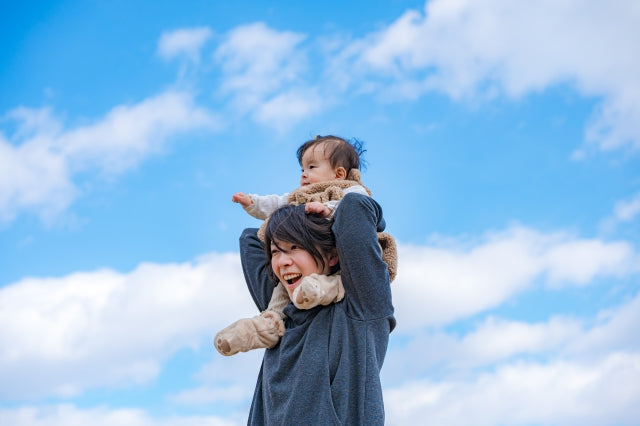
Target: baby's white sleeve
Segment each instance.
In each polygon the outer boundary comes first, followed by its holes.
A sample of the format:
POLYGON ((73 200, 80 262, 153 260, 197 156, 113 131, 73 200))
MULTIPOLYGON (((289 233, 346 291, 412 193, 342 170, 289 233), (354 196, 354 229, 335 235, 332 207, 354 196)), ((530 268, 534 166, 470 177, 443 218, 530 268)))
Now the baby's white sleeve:
MULTIPOLYGON (((369 196, 369 194, 363 186, 359 185, 354 185, 343 190, 343 195, 350 193, 356 193, 364 195, 369 196)), ((341 200, 331 200, 323 203, 333 211, 335 211, 341 200)))
POLYGON ((344 195, 348 194, 349 193, 356 193, 368 196, 370 196, 366 189, 363 186, 359 185, 354 185, 352 186, 344 189, 343 191, 344 195))
POLYGON ((255 218, 265 220, 278 208, 288 204, 288 193, 281 195, 272 194, 270 195, 265 195, 249 194, 252 200, 252 204, 244 209, 249 214, 255 218))

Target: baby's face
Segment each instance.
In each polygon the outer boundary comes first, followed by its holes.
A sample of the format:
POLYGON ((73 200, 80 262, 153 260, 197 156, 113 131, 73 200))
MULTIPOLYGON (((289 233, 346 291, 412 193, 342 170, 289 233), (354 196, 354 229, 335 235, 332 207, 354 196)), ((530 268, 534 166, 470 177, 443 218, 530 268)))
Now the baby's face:
POLYGON ((338 179, 338 176, 325 155, 325 150, 323 145, 316 145, 306 150, 301 159, 302 173, 300 181, 301 186, 338 179))

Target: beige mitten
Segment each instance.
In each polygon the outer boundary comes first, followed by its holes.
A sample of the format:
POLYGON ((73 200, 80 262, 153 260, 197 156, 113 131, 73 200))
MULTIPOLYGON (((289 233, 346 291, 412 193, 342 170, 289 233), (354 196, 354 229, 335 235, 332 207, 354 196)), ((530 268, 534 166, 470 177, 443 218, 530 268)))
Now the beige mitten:
POLYGON ((239 352, 246 352, 253 349, 270 348, 274 347, 284 333, 285 329, 284 323, 280 316, 275 312, 267 310, 254 317, 239 320, 222 330, 214 337, 214 344, 219 353, 225 356, 233 355, 239 352))
POLYGON ((328 275, 320 275, 315 273, 303 278, 301 283, 293 292, 292 297, 294 305, 300 309, 309 309, 321 305, 327 305, 338 302, 343 299, 345 293, 340 274, 328 275))

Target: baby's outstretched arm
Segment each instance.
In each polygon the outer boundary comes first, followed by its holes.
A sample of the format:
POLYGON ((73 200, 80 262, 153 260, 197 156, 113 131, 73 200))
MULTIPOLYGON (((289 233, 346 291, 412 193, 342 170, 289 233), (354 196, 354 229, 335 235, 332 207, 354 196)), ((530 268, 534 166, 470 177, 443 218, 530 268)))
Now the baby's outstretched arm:
POLYGON ((278 195, 274 194, 266 195, 250 194, 246 194, 242 192, 237 192, 232 197, 232 201, 241 205, 246 212, 253 217, 258 219, 265 220, 278 208, 284 205, 288 204, 288 198, 289 194, 278 195))
POLYGON ((235 193, 232 197, 232 201, 240 204, 245 208, 251 205, 253 202, 251 197, 242 192, 237 192, 239 193, 235 193))

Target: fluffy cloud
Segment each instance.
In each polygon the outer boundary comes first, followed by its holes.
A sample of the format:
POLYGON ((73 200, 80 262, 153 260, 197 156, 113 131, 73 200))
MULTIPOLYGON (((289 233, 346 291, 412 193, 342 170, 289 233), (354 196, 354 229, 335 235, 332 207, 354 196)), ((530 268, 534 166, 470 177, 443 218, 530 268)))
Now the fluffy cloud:
POLYGON ((604 424, 635 424, 640 415, 638 395, 640 391, 640 354, 614 353, 594 362, 568 362, 559 360, 546 364, 531 362, 517 362, 467 379, 449 380, 438 383, 430 381, 416 381, 399 388, 386 390, 387 423, 391 425, 418 424, 427 420, 432 424, 463 425, 527 424, 599 425, 604 424))
POLYGON ((239 425, 239 421, 230 421, 211 416, 176 417, 159 420, 155 419, 143 410, 133 409, 109 409, 104 407, 88 409, 81 409, 69 404, 40 407, 23 407, 16 409, 0 409, 0 423, 5 425, 20 426, 54 426, 58 425, 73 426, 84 426, 88 425, 103 426, 123 425, 132 426, 199 426, 204 424, 212 426, 226 426, 239 425))
POLYGON ((478 322, 471 330, 459 335, 447 333, 439 329, 416 332, 405 345, 391 347, 384 371, 386 382, 394 386, 419 378, 438 374, 467 376, 477 370, 483 371, 506 365, 518 359, 552 360, 563 359, 583 363, 601 359, 615 353, 640 353, 640 344, 630 337, 640 333, 640 295, 636 294, 632 300, 615 307, 597 313, 595 318, 581 318, 557 314, 542 322, 525 322, 490 316, 478 322), (419 362, 414 362, 416 353, 422 354, 419 362))
POLYGON ((259 123, 283 129, 321 109, 322 99, 317 92, 304 81, 308 71, 306 54, 300 45, 306 39, 305 35, 287 31, 279 32, 268 27, 261 22, 238 27, 228 33, 214 53, 214 60, 220 65, 223 75, 219 94, 230 97, 232 106, 240 112, 249 114, 259 123))
POLYGON ((198 28, 190 28, 177 30, 163 33, 158 43, 158 54, 167 60, 180 56, 184 56, 194 63, 200 62, 200 52, 204 44, 209 40, 212 35, 212 31, 207 27, 200 27, 198 28))
POLYGON ((640 214, 640 192, 630 199, 626 200, 620 201, 615 205, 614 210, 615 219, 620 222, 627 222, 631 221, 640 214))
POLYGON ((634 223, 634 222, 640 214, 640 192, 615 203, 612 213, 600 221, 599 227, 602 233, 607 234, 611 234, 617 229, 634 223))
POLYGON ((240 92, 250 105, 253 97, 261 98, 282 88, 284 84, 295 82, 304 68, 306 61, 296 48, 305 39, 304 35, 291 32, 280 32, 270 29, 263 22, 237 27, 228 34, 215 52, 214 57, 220 64, 227 78, 224 83, 222 89, 223 93, 240 92))
MULTIPOLYGON (((585 96, 602 98, 602 102, 586 127, 586 141, 604 150, 626 147, 636 150, 640 148, 640 85, 636 76, 640 73, 640 54, 633 41, 640 36, 640 30, 636 24, 640 19, 640 10, 632 3, 622 0, 603 3, 571 0, 553 1, 549 0, 516 4, 507 0, 456 1, 437 0, 426 3, 425 12, 408 11, 386 28, 354 43, 342 51, 342 60, 355 64, 352 82, 365 81, 367 85, 381 78, 375 86, 368 89, 386 93, 390 97, 413 99, 428 91, 441 91, 456 99, 483 96, 494 96, 497 92, 516 97, 543 90, 560 83, 570 84, 585 96)), ((576 158, 585 154, 577 151, 576 158)))
POLYGON ((21 107, 10 112, 6 118, 17 122, 17 129, 10 139, 0 132, 0 221, 10 221, 23 211, 32 211, 46 219, 53 217, 66 209, 79 193, 76 181, 80 173, 89 172, 95 174, 116 175, 136 165, 148 156, 162 150, 169 139, 181 133, 202 129, 212 131, 219 128, 218 120, 208 111, 195 105, 189 93, 169 91, 133 105, 121 105, 114 108, 101 119, 93 124, 66 129, 49 109, 29 109, 21 107))
POLYGON ((246 289, 237 254, 212 254, 187 264, 142 264, 129 274, 123 274, 108 270, 72 274, 61 278, 28 278, 0 289, 0 375, 4 378, 0 390, 3 399, 49 395, 70 396, 95 386, 113 386, 141 384, 157 376, 163 362, 180 348, 196 348, 205 341, 208 346, 216 331, 226 325, 230 318, 239 318, 257 313, 246 289))
POLYGON ((593 282, 595 278, 605 276, 618 276, 638 271, 638 255, 628 242, 605 242, 598 240, 577 239, 564 233, 546 234, 522 227, 517 226, 503 232, 488 234, 481 243, 470 247, 418 247, 400 246, 399 251, 400 266, 397 280, 393 283, 394 301, 399 321, 398 330, 402 332, 426 326, 446 324, 494 308, 520 292, 536 284, 536 280, 545 279, 551 287, 583 285, 593 282))

